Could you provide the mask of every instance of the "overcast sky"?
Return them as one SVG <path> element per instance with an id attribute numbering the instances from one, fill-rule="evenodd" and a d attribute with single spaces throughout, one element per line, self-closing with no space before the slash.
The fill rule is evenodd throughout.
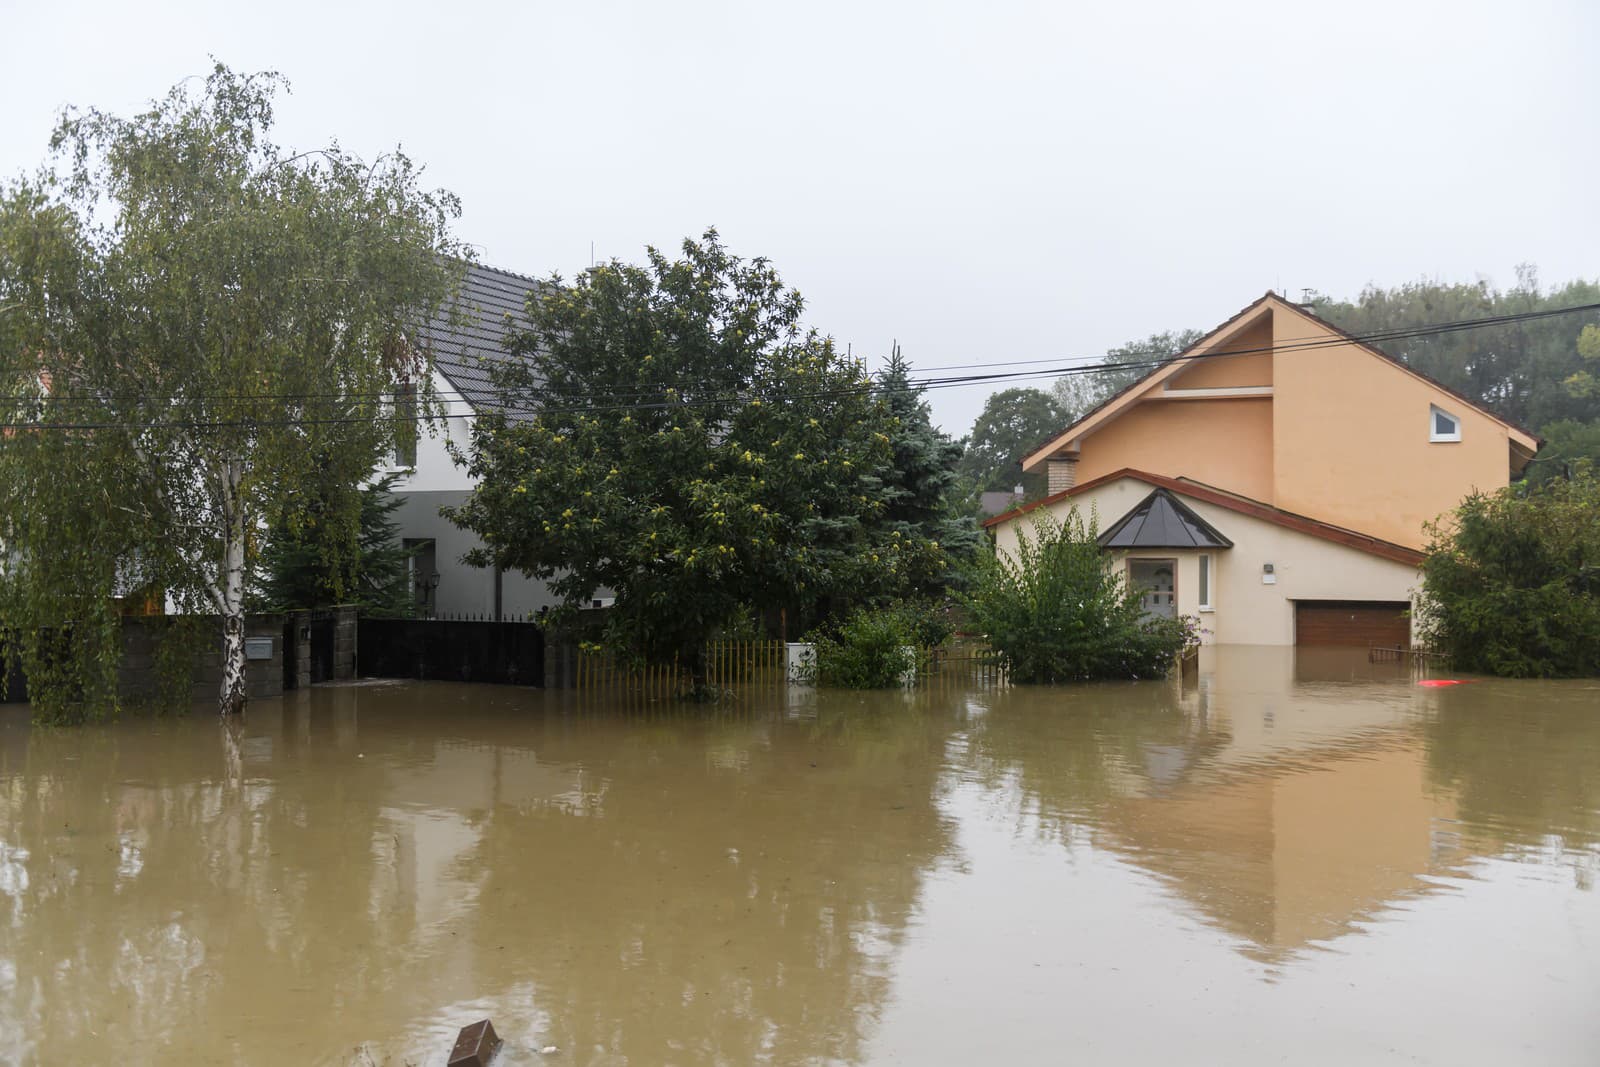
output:
<path id="1" fill-rule="evenodd" d="M 807 297 L 809 321 L 878 363 L 896 337 L 915 366 L 1087 356 L 1158 330 L 1215 325 L 1269 288 L 1353 296 L 1364 286 L 1431 277 L 1510 284 L 1516 263 L 1535 262 L 1547 283 L 1600 275 L 1600 5 L 1590 0 L 1259 2 L 932 3 L 574 2 L 559 3 L 85 3 L 0 0 L 0 175 L 38 165 L 57 111 L 68 103 L 128 112 L 217 57 L 239 70 L 277 69 L 292 81 L 275 139 L 303 149 L 334 139 L 367 157 L 398 144 L 465 203 L 459 231 L 487 263 L 535 275 L 576 272 L 597 256 L 630 259 L 715 224 L 735 253 L 768 256 Z M 932 393 L 936 416 L 952 433 L 966 433 L 988 389 Z"/>

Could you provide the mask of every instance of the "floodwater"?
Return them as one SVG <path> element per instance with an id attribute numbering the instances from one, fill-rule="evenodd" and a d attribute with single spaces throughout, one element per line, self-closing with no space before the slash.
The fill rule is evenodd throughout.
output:
<path id="1" fill-rule="evenodd" d="M 906 695 L 761 690 L 709 710 L 664 705 L 611 708 L 568 694 L 435 683 L 378 683 L 317 689 L 254 705 L 235 734 L 205 714 L 66 731 L 29 729 L 24 708 L 0 712 L 0 1062 L 443 1065 L 457 1028 L 487 1015 L 508 1043 L 502 1064 L 1597 1064 L 1600 1054 L 1600 684 L 1484 681 L 1448 688 L 1420 688 L 1407 669 L 1273 649 L 1206 650 L 1199 680 L 1047 689 L 934 687 Z"/>

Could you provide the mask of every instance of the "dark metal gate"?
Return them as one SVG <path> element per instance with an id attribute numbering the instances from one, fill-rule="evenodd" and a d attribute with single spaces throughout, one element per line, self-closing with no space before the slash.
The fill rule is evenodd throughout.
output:
<path id="1" fill-rule="evenodd" d="M 544 684 L 544 632 L 533 622 L 384 619 L 361 618 L 358 631 L 358 674 L 364 677 L 409 678 L 539 686 Z"/>

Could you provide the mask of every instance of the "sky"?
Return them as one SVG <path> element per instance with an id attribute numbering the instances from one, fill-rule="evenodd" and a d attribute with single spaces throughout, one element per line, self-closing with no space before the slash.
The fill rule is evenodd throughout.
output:
<path id="1" fill-rule="evenodd" d="M 366 158 L 399 146 L 464 203 L 457 232 L 486 263 L 537 276 L 572 275 L 596 258 L 632 260 L 715 226 L 735 254 L 768 257 L 807 299 L 807 321 L 878 366 L 897 339 L 915 369 L 1032 360 L 1080 361 L 1159 330 L 1213 327 L 1269 289 L 1353 298 L 1362 288 L 1427 278 L 1511 285 L 1517 263 L 1536 264 L 1545 283 L 1600 277 L 1600 6 L 1589 0 L 1346 0 L 1338 5 L 1246 0 L 1117 3 L 763 2 L 369 3 L 0 2 L 0 178 L 39 166 L 57 113 L 69 104 L 127 113 L 218 59 L 241 71 L 277 69 L 294 89 L 278 108 L 277 142 L 304 150 L 334 140 Z M 966 434 L 993 385 L 929 393 L 936 420 L 955 435 Z"/>

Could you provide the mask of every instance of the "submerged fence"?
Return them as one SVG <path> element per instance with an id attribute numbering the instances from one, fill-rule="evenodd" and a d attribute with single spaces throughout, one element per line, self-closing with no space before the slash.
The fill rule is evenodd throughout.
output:
<path id="1" fill-rule="evenodd" d="M 583 646 L 578 653 L 574 688 L 582 692 L 643 699 L 666 699 L 687 691 L 694 685 L 690 666 L 675 659 L 672 664 L 639 664 L 602 648 Z M 779 687 L 787 682 L 787 645 L 780 640 L 714 641 L 705 645 L 705 684 L 715 688 Z M 921 659 L 916 679 L 916 685 L 989 686 L 1005 683 L 1005 673 L 988 649 L 981 646 L 959 645 L 929 650 Z"/>

